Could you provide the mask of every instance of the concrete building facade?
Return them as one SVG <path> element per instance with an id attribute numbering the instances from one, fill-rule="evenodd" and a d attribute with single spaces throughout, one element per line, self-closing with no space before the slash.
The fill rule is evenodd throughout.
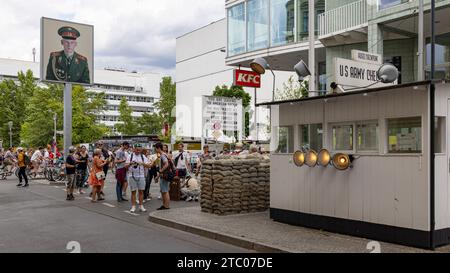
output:
<path id="1" fill-rule="evenodd" d="M 201 138 L 202 132 L 202 96 L 211 96 L 216 86 L 227 85 L 229 88 L 233 83 L 233 70 L 238 68 L 238 66 L 226 66 L 225 61 L 227 54 L 227 19 L 222 19 L 177 38 L 176 65 L 177 107 L 176 113 L 177 117 L 177 136 L 182 137 L 188 137 Z M 258 103 L 272 100 L 273 80 L 272 75 L 262 76 L 262 88 L 257 90 L 257 99 Z M 258 140 L 267 140 L 269 135 L 266 129 L 269 121 L 268 111 L 264 109 L 259 109 L 257 116 L 259 129 Z M 276 71 L 276 89 L 281 89 L 283 85 L 290 77 L 296 74 L 291 72 Z M 250 120 L 251 126 L 250 139 L 256 139 L 256 133 L 253 116 Z M 252 97 L 251 106 L 255 104 L 254 88 L 244 88 Z"/>

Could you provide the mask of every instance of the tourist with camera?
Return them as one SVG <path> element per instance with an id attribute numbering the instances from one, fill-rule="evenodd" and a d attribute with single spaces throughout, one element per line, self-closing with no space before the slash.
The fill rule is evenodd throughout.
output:
<path id="1" fill-rule="evenodd" d="M 126 166 L 128 169 L 128 184 L 130 188 L 131 192 L 131 202 L 132 206 L 130 212 L 134 213 L 136 210 L 136 191 L 138 191 L 139 205 L 139 210 L 142 212 L 147 212 L 143 205 L 143 196 L 146 184 L 145 177 L 146 168 L 150 168 L 151 164 L 148 159 L 142 154 L 143 149 L 141 144 L 135 144 L 134 147 L 133 152 L 127 159 Z"/>

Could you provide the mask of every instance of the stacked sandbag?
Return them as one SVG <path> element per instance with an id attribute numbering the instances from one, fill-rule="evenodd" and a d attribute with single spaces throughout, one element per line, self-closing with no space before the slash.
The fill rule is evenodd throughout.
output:
<path id="1" fill-rule="evenodd" d="M 259 200 L 259 205 L 258 203 L 259 210 L 264 210 L 270 207 L 270 159 L 265 159 L 263 158 L 260 162 L 258 169 L 259 184 L 258 188 Z"/>
<path id="2" fill-rule="evenodd" d="M 205 160 L 202 165 L 200 176 L 201 176 L 200 183 L 201 192 L 200 199 L 201 208 L 202 212 L 211 213 L 213 213 L 213 166 L 214 160 Z"/>
<path id="3" fill-rule="evenodd" d="M 251 155 L 247 156 L 221 156 L 214 160 L 205 161 L 201 173 L 201 190 L 202 188 L 201 201 L 202 211 L 220 215 L 224 215 L 264 211 L 268 209 L 270 204 L 270 159 L 257 155 Z"/>

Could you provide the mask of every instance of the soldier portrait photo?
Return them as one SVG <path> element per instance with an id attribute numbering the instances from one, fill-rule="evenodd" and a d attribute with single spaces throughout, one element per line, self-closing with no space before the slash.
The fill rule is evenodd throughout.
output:
<path id="1" fill-rule="evenodd" d="M 43 28 L 42 32 L 44 37 L 42 43 L 43 51 L 41 59 L 45 61 L 41 64 L 47 66 L 42 68 L 43 80 L 55 82 L 69 83 L 92 84 L 92 67 L 91 60 L 93 53 L 93 30 L 88 26 L 71 23 L 44 18 L 43 21 Z M 83 38 L 83 42 L 79 41 Z"/>

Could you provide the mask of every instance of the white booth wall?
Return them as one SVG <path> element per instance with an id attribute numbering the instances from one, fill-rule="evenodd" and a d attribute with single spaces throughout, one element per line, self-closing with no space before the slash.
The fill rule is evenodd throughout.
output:
<path id="1" fill-rule="evenodd" d="M 279 107 L 279 120 L 273 120 L 275 126 L 292 126 L 294 130 L 294 150 L 299 149 L 299 125 L 320 123 L 324 124 L 324 147 L 330 150 L 329 123 L 377 120 L 379 125 L 379 152 L 365 155 L 354 161 L 354 168 L 344 171 L 339 171 L 332 167 L 296 167 L 292 161 L 292 154 L 271 154 L 271 208 L 324 216 L 346 219 L 426 231 L 430 231 L 429 171 L 429 146 L 428 95 L 427 86 L 419 86 L 416 91 L 413 87 L 373 93 L 331 98 L 326 102 L 323 100 L 305 101 L 292 105 L 283 103 Z M 422 116 L 422 154 L 387 154 L 387 142 L 386 118 L 412 117 Z M 437 228 L 448 228 L 448 207 L 437 206 Z M 442 191 L 438 199 L 448 199 L 448 192 L 443 184 L 437 183 L 436 191 Z M 442 167 L 440 160 L 436 167 Z M 441 108 L 438 113 L 444 113 Z"/>

